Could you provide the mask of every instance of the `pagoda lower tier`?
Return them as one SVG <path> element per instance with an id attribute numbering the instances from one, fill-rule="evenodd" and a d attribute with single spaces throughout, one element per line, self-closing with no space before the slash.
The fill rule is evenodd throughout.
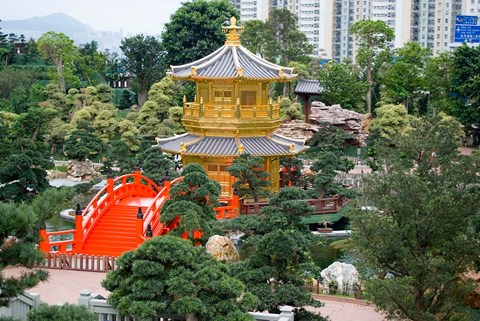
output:
<path id="1" fill-rule="evenodd" d="M 228 173 L 227 169 L 232 163 L 234 159 L 239 157 L 242 153 L 247 153 L 253 156 L 261 156 L 264 160 L 263 168 L 270 174 L 271 187 L 272 191 L 277 191 L 279 188 L 280 157 L 291 157 L 307 148 L 304 144 L 304 140 L 298 140 L 289 138 L 275 134 L 268 136 L 238 137 L 206 136 L 200 136 L 187 133 L 185 134 L 163 139 L 157 139 L 158 144 L 165 152 L 180 155 L 184 166 L 193 163 L 201 164 L 207 172 L 210 178 L 215 180 L 220 183 L 222 190 L 222 196 L 230 196 L 234 193 L 232 186 L 235 180 L 233 176 Z"/>

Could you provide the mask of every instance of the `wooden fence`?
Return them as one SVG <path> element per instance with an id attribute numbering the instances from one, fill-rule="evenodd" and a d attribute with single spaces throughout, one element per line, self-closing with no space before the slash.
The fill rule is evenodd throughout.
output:
<path id="1" fill-rule="evenodd" d="M 347 197 L 336 196 L 331 198 L 309 199 L 305 200 L 314 208 L 312 215 L 325 214 L 332 214 L 336 213 L 344 206 L 350 201 Z M 240 205 L 240 210 L 241 214 L 249 215 L 252 214 L 258 214 L 262 208 L 268 206 L 269 202 L 245 203 L 242 202 Z"/>
<path id="2" fill-rule="evenodd" d="M 38 267 L 53 269 L 75 270 L 80 271 L 105 272 L 115 270 L 115 264 L 116 258 L 112 256 L 99 256 L 83 254 L 74 254 L 52 253 L 46 253 L 44 264 Z"/>

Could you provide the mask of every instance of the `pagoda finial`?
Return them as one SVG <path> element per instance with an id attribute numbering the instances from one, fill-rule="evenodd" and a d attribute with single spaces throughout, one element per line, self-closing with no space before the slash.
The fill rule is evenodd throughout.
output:
<path id="1" fill-rule="evenodd" d="M 233 15 L 230 19 L 230 26 L 224 27 L 222 27 L 223 31 L 226 32 L 226 40 L 225 45 L 240 45 L 240 35 L 244 28 L 239 26 L 238 27 L 236 23 L 237 21 L 236 19 Z"/>

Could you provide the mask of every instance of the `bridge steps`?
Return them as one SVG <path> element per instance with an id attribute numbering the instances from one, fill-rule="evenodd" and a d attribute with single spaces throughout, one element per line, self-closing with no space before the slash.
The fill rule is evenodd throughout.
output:
<path id="1" fill-rule="evenodd" d="M 138 206 L 140 202 L 135 202 L 135 200 L 130 200 L 129 205 L 116 205 L 104 214 L 91 233 L 88 237 L 82 250 L 83 254 L 96 254 L 118 256 L 123 252 L 136 249 L 138 245 L 136 230 Z M 141 206 L 143 212 L 147 211 L 147 206 Z M 146 205 L 143 201 L 141 205 Z"/>

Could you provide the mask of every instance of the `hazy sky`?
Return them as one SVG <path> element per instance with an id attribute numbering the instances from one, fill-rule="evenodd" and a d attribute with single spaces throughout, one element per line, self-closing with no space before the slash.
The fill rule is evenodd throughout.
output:
<path id="1" fill-rule="evenodd" d="M 54 13 L 61 12 L 69 15 L 83 23 L 89 25 L 93 28 L 99 30 L 117 31 L 121 29 L 126 33 L 131 33 L 160 34 L 164 23 L 168 22 L 170 15 L 178 9 L 185 0 L 119 0 L 115 1 L 109 0 L 0 0 L 0 20 L 13 20 L 29 18 L 37 16 L 43 16 Z"/>

